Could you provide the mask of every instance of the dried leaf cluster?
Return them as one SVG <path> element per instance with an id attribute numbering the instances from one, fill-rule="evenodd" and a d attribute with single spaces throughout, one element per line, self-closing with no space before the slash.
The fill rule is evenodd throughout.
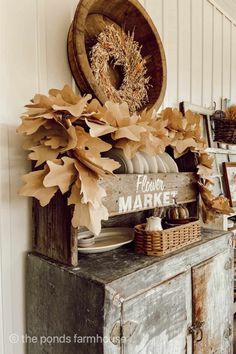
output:
<path id="1" fill-rule="evenodd" d="M 233 209 L 230 207 L 228 199 L 221 195 L 216 197 L 217 196 L 214 196 L 210 189 L 210 186 L 212 182 L 210 180 L 206 180 L 202 183 L 199 182 L 199 188 L 201 196 L 201 209 L 203 222 L 206 223 L 210 222 L 215 220 L 216 216 L 220 214 L 228 214 L 228 215 L 233 212 Z"/>
<path id="2" fill-rule="evenodd" d="M 225 115 L 226 113 L 226 118 L 234 120 L 236 119 L 236 105 L 232 105 L 226 110 Z"/>
<path id="3" fill-rule="evenodd" d="M 103 106 L 89 95 L 83 97 L 75 94 L 69 86 L 65 86 L 62 90 L 51 89 L 48 96 L 36 94 L 31 103 L 26 106 L 27 110 L 22 117 L 22 123 L 17 131 L 26 136 L 24 148 L 29 151 L 29 159 L 34 160 L 36 169 L 23 177 L 24 185 L 20 191 L 20 195 L 36 197 L 42 206 L 47 205 L 57 191 L 68 195 L 68 205 L 74 205 L 74 212 L 72 220 L 73 227 L 84 226 L 96 234 L 100 234 L 102 220 L 108 219 L 108 212 L 102 202 L 107 193 L 100 185 L 100 179 L 113 174 L 115 170 L 119 168 L 119 163 L 107 157 L 103 157 L 103 153 L 108 151 L 114 146 L 122 149 L 127 157 L 131 158 L 140 150 L 152 156 L 164 152 L 167 146 L 172 146 L 176 159 L 190 150 L 199 154 L 198 173 L 206 179 L 210 175 L 213 161 L 204 150 L 205 143 L 201 136 L 200 121 L 200 116 L 189 111 L 184 116 L 177 110 L 169 108 L 158 114 L 154 111 L 144 111 L 139 114 L 130 112 L 127 102 L 120 103 L 106 102 Z M 225 202 L 222 198 L 220 207 L 214 200 L 213 206 L 218 213 Z"/>
<path id="4" fill-rule="evenodd" d="M 81 118 L 87 103 L 91 98 L 90 94 L 84 97 L 74 94 L 70 87 L 66 86 L 62 91 L 56 90 L 49 90 L 49 97 L 42 95 L 36 95 L 31 104 L 27 105 L 27 111 L 22 117 L 22 123 L 18 130 L 18 132 L 26 135 L 24 148 L 30 151 L 29 156 L 30 159 L 36 161 L 36 167 L 41 166 L 41 169 L 32 172 L 22 177 L 25 184 L 21 189 L 20 194 L 24 196 L 31 196 L 37 198 L 42 206 L 47 205 L 58 190 L 62 193 L 68 193 L 68 205 L 74 204 L 74 212 L 72 223 L 74 227 L 81 225 L 85 226 L 96 234 L 99 234 L 101 226 L 101 220 L 109 218 L 107 210 L 103 205 L 102 200 L 106 194 L 105 190 L 99 185 L 99 178 L 110 174 L 119 167 L 119 164 L 113 160 L 101 156 L 102 153 L 110 149 L 111 145 L 97 138 L 90 136 L 83 127 L 76 123 Z"/>
<path id="5" fill-rule="evenodd" d="M 150 78 L 147 75 L 146 59 L 142 58 L 140 44 L 134 40 L 134 32 L 126 34 L 123 29 L 119 28 L 117 29 L 112 25 L 106 27 L 99 35 L 97 39 L 97 43 L 93 46 L 90 54 L 91 68 L 97 82 L 109 100 L 119 103 L 127 102 L 130 110 L 133 112 L 141 108 L 148 100 L 148 96 L 147 92 L 149 85 Z M 123 79 L 119 88 L 115 88 L 111 81 L 110 72 L 110 68 L 112 65 L 115 69 L 121 67 L 123 72 L 122 75 Z"/>
<path id="6" fill-rule="evenodd" d="M 94 137 L 102 137 L 110 133 L 116 147 L 122 149 L 127 158 L 130 159 L 139 151 L 145 152 L 150 155 L 154 155 L 163 153 L 167 146 L 172 146 L 174 151 L 175 158 L 180 157 L 190 150 L 194 152 L 199 153 L 200 157 L 199 169 L 205 170 L 209 169 L 212 162 L 206 160 L 210 158 L 204 151 L 206 145 L 205 140 L 201 137 L 200 116 L 189 111 L 184 115 L 176 109 L 167 108 L 158 114 L 153 110 L 148 111 L 144 110 L 141 114 L 134 113 L 130 113 L 127 102 L 120 104 L 107 101 L 103 107 L 97 100 L 93 100 L 87 105 L 86 114 L 91 116 L 85 120 L 90 130 L 90 135 Z M 92 118 L 92 122 L 88 120 Z"/>

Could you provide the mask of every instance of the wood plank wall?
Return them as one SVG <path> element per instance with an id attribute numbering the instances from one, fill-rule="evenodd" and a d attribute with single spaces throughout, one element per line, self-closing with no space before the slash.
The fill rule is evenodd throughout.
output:
<path id="1" fill-rule="evenodd" d="M 74 85 L 67 62 L 66 49 L 67 34 L 78 0 L 23 0 L 19 1 L 7 0 L 0 0 L 1 9 L 0 14 L 0 155 L 0 347 L 0 354 L 24 354 L 25 347 L 21 342 L 13 346 L 9 341 L 9 334 L 14 333 L 21 335 L 25 332 L 25 307 L 24 288 L 26 251 L 30 249 L 31 220 L 30 215 L 30 201 L 16 196 L 20 183 L 20 177 L 29 167 L 21 148 L 21 139 L 14 134 L 19 121 L 19 115 L 23 110 L 23 105 L 37 92 L 46 93 L 50 87 L 61 87 L 66 83 Z M 235 22 L 223 11 L 225 1 L 229 7 L 229 0 L 144 0 L 142 1 L 157 27 L 163 41 L 167 57 L 168 77 L 167 91 L 163 106 L 178 106 L 178 102 L 184 100 L 210 107 L 214 100 L 220 108 L 221 97 L 227 97 L 236 102 L 236 31 Z M 221 8 L 218 8 L 217 1 L 220 1 Z"/>

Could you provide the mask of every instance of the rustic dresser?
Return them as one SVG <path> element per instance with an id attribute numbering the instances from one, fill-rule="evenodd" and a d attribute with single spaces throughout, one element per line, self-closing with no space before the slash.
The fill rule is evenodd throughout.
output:
<path id="1" fill-rule="evenodd" d="M 80 256 L 78 268 L 67 267 L 32 253 L 27 256 L 27 335 L 38 337 L 35 343 L 28 343 L 28 354 L 35 354 L 187 354 L 232 354 L 233 318 L 233 256 L 232 237 L 230 233 L 219 231 L 203 230 L 201 241 L 167 256 L 161 257 L 149 257 L 136 255 L 130 247 L 106 253 Z"/>

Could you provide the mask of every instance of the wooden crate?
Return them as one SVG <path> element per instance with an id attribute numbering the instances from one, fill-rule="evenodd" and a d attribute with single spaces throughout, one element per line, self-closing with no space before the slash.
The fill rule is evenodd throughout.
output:
<path id="1" fill-rule="evenodd" d="M 156 207 L 167 206 L 173 204 L 173 198 L 176 197 L 178 203 L 190 203 L 196 201 L 198 196 L 197 187 L 197 177 L 195 173 L 180 173 L 137 175 L 116 175 L 100 182 L 106 188 L 107 194 L 104 204 L 107 208 L 111 217 L 153 209 Z M 43 208 L 40 206 L 37 200 L 33 200 L 33 250 L 38 253 L 59 262 L 75 267 L 78 263 L 77 240 L 77 230 L 72 228 L 71 223 L 72 207 L 68 207 L 67 202 L 67 196 L 57 193 L 49 205 Z M 129 217 L 131 226 L 134 226 L 134 219 Z M 116 218 L 112 218 L 112 224 L 108 225 L 116 224 Z"/>

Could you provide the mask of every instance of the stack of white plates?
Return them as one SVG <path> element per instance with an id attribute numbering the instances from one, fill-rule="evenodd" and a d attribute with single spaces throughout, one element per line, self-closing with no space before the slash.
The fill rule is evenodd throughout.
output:
<path id="1" fill-rule="evenodd" d="M 78 247 L 78 252 L 88 254 L 91 253 L 99 253 L 113 250 L 132 242 L 134 238 L 134 233 L 133 228 L 117 227 L 111 228 L 106 228 L 102 230 L 99 236 L 95 237 L 94 244 L 87 247 Z M 78 234 L 78 239 L 80 242 L 82 237 L 88 238 L 93 234 L 89 231 Z"/>
<path id="2" fill-rule="evenodd" d="M 172 157 L 167 153 L 159 154 L 161 155 L 151 156 L 146 153 L 142 152 L 137 152 L 135 156 L 131 160 L 127 159 L 121 149 L 112 149 L 105 155 L 119 162 L 121 166 L 115 173 L 126 174 L 137 174 L 160 173 L 178 173 L 178 167 L 176 163 Z"/>

